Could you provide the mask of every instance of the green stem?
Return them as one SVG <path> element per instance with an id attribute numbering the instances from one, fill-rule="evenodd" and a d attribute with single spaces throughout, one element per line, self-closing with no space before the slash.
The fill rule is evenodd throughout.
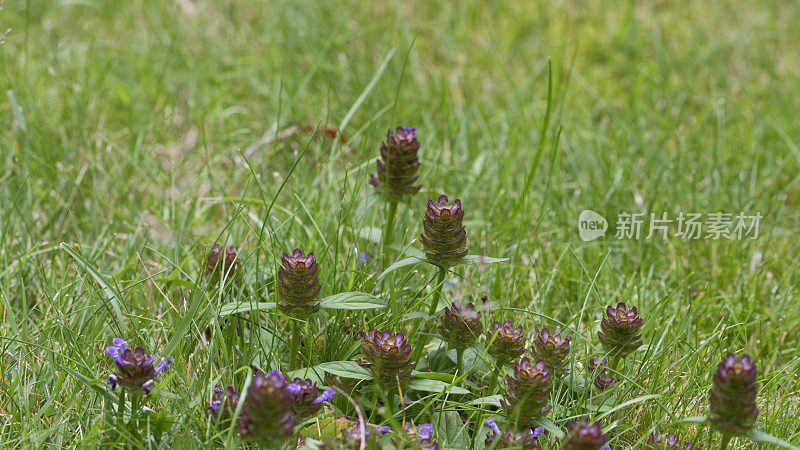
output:
<path id="1" fill-rule="evenodd" d="M 497 364 L 493 371 L 492 376 L 490 383 L 490 387 L 488 393 L 489 396 L 494 395 L 494 391 L 498 381 L 500 377 L 500 373 L 504 364 L 502 361 L 497 361 Z"/>
<path id="2" fill-rule="evenodd" d="M 723 436 L 722 441 L 720 446 L 720 450 L 723 450 L 727 448 L 731 440 L 731 436 L 727 434 L 723 434 Z"/>
<path id="3" fill-rule="evenodd" d="M 457 355 L 457 363 L 458 375 L 463 377 L 464 373 L 464 367 L 463 362 L 464 352 L 464 348 L 460 347 L 456 349 Z"/>
<path id="4" fill-rule="evenodd" d="M 391 241 L 396 213 L 398 204 L 396 200 L 390 200 L 387 209 L 385 227 L 383 232 L 381 241 L 382 243 L 382 255 L 383 259 L 382 264 L 382 270 L 386 270 L 389 265 L 389 261 Z"/>
<path id="5" fill-rule="evenodd" d="M 289 369 L 294 371 L 297 367 L 296 363 L 297 361 L 297 356 L 299 353 L 299 343 L 300 333 L 299 327 L 296 320 L 292 320 L 289 328 L 291 335 L 291 343 L 290 354 Z"/>
<path id="6" fill-rule="evenodd" d="M 120 389 L 119 401 L 117 414 L 117 418 L 118 426 L 121 426 L 124 422 L 124 417 L 125 393 L 125 389 Z"/>
<path id="7" fill-rule="evenodd" d="M 440 300 L 443 283 L 447 273 L 447 268 L 439 267 L 436 283 L 428 313 L 428 317 L 432 319 Z M 416 347 L 412 356 L 412 360 L 415 364 L 420 358 L 427 343 L 427 335 L 421 334 L 417 342 Z M 416 335 L 421 323 L 422 319 L 415 321 L 415 322 L 409 337 Z"/>
<path id="8" fill-rule="evenodd" d="M 131 407 L 131 415 L 129 423 L 129 426 L 134 427 L 135 425 L 135 415 L 137 414 L 139 407 L 140 395 L 137 393 L 133 393 L 131 401 L 132 406 Z"/>

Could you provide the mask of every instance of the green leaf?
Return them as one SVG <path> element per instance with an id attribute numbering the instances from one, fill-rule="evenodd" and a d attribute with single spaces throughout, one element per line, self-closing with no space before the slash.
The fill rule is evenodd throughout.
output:
<path id="1" fill-rule="evenodd" d="M 368 369 L 361 366 L 356 361 L 335 361 L 333 362 L 328 362 L 319 364 L 315 367 L 329 373 L 346 378 L 362 380 L 368 380 L 373 378 L 371 373 Z"/>
<path id="2" fill-rule="evenodd" d="M 622 403 L 610 409 L 599 416 L 596 420 L 600 420 L 616 411 L 624 408 L 631 405 L 642 402 L 652 399 L 660 398 L 662 396 L 658 394 L 651 394 L 638 397 Z"/>
<path id="3" fill-rule="evenodd" d="M 374 296 L 366 293 L 358 292 L 344 292 L 327 297 L 321 300 L 320 307 L 330 309 L 359 310 L 385 308 L 385 302 Z"/>
<path id="4" fill-rule="evenodd" d="M 442 392 L 448 392 L 452 394 L 467 394 L 471 392 L 458 386 L 451 386 L 451 384 L 443 382 L 443 381 L 419 378 L 414 378 L 409 383 L 409 388 L 419 391 L 439 393 Z"/>
<path id="5" fill-rule="evenodd" d="M 462 423 L 459 413 L 453 410 L 444 410 L 438 412 L 433 415 L 433 422 L 437 429 L 439 441 L 444 444 L 449 448 L 465 448 L 464 439 L 466 424 Z"/>
<path id="6" fill-rule="evenodd" d="M 543 427 L 551 434 L 555 436 L 559 439 L 563 439 L 565 434 L 553 421 L 547 418 L 539 418 L 534 420 L 534 424 Z"/>
<path id="7" fill-rule="evenodd" d="M 501 406 L 500 401 L 502 398 L 501 394 L 494 395 L 483 397 L 470 401 L 469 404 L 478 406 L 483 405 L 492 405 L 500 407 Z"/>
<path id="8" fill-rule="evenodd" d="M 417 264 L 425 260 L 416 256 L 411 256 L 395 262 L 391 265 L 379 275 L 378 280 L 380 280 L 390 273 L 400 268 L 411 265 Z"/>
<path id="9" fill-rule="evenodd" d="M 126 322 L 125 317 L 121 309 L 122 302 L 120 294 L 116 291 L 108 280 L 99 271 L 96 266 L 90 262 L 80 254 L 68 246 L 66 243 L 62 242 L 59 246 L 72 257 L 76 261 L 77 265 L 92 276 L 102 288 L 104 294 L 117 318 L 119 325 L 123 330 L 126 329 Z"/>
<path id="10" fill-rule="evenodd" d="M 709 420 L 707 416 L 691 416 L 681 419 L 680 419 L 672 423 L 673 424 L 690 423 L 696 423 L 698 424 L 705 423 Z"/>
<path id="11" fill-rule="evenodd" d="M 276 308 L 276 303 L 272 302 L 231 302 L 221 307 L 219 314 L 221 316 L 226 316 L 238 313 L 252 311 L 267 311 Z"/>
<path id="12" fill-rule="evenodd" d="M 414 378 L 437 380 L 450 384 L 452 384 L 456 377 L 452 374 L 433 372 L 425 372 L 413 371 L 411 376 Z"/>
<path id="13" fill-rule="evenodd" d="M 800 448 L 784 440 L 764 432 L 755 430 L 751 430 L 746 436 L 756 442 L 773 444 L 784 448 L 796 450 L 800 450 Z"/>
<path id="14" fill-rule="evenodd" d="M 509 258 L 501 258 L 491 257 L 480 255 L 468 255 L 461 259 L 461 264 L 487 264 L 498 263 L 502 262 L 509 261 Z"/>

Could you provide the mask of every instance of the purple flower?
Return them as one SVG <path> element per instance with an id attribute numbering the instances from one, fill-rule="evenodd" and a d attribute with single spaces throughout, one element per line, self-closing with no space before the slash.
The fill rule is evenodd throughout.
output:
<path id="1" fill-rule="evenodd" d="M 452 305 L 452 309 L 445 307 L 444 312 L 439 318 L 438 330 L 441 335 L 450 348 L 459 349 L 463 349 L 472 345 L 483 331 L 483 327 L 480 321 L 481 313 L 475 310 L 474 306 L 471 302 L 463 306 L 457 301 L 453 301 Z"/>
<path id="2" fill-rule="evenodd" d="M 494 420 L 486 418 L 485 425 L 491 429 L 492 433 L 486 435 L 485 444 L 488 446 L 494 443 L 494 448 L 503 449 L 510 448 L 526 450 L 536 450 L 540 448 L 538 436 L 545 432 L 543 427 L 538 428 L 526 427 L 520 432 L 507 431 L 504 434 Z"/>
<path id="3" fill-rule="evenodd" d="M 306 319 L 320 308 L 318 298 L 321 288 L 318 273 L 318 265 L 314 253 L 305 254 L 299 249 L 295 249 L 291 256 L 285 253 L 283 254 L 277 276 L 277 288 L 280 300 L 277 306 L 289 316 L 299 319 Z"/>
<path id="4" fill-rule="evenodd" d="M 459 198 L 450 204 L 446 195 L 440 195 L 436 202 L 429 198 L 423 222 L 423 232 L 420 238 L 425 251 L 427 260 L 435 265 L 446 268 L 458 264 L 468 253 L 466 230 L 462 223 L 465 214 Z"/>
<path id="5" fill-rule="evenodd" d="M 709 393 L 710 411 L 710 419 L 723 434 L 731 435 L 747 433 L 755 424 L 759 411 L 756 406 L 757 388 L 757 369 L 750 356 L 745 354 L 741 358 L 737 358 L 733 353 L 728 353 L 718 365 L 713 377 L 713 386 Z"/>
<path id="6" fill-rule="evenodd" d="M 526 340 L 524 331 L 521 326 L 515 328 L 512 321 L 507 320 L 502 323 L 496 321 L 492 323 L 492 328 L 487 330 L 486 337 L 489 344 L 488 353 L 495 357 L 500 364 L 505 364 L 516 358 L 520 357 L 524 353 Z"/>
<path id="7" fill-rule="evenodd" d="M 154 368 L 153 364 L 160 356 L 156 354 L 147 356 L 143 347 L 136 347 L 133 352 L 127 346 L 127 342 L 121 338 L 116 338 L 112 341 L 113 345 L 106 348 L 107 354 L 114 359 L 119 372 L 110 375 L 107 382 L 113 390 L 119 384 L 130 390 L 143 389 L 147 395 L 153 390 L 154 377 L 167 368 L 173 362 L 168 358 L 163 358 Z"/>
<path id="8" fill-rule="evenodd" d="M 421 186 L 414 183 L 419 179 L 418 169 L 420 165 L 418 154 L 420 145 L 416 137 L 416 129 L 409 127 L 398 127 L 393 131 L 387 132 L 385 142 L 381 144 L 380 153 L 381 158 L 376 161 L 377 169 L 377 174 L 370 175 L 370 184 L 375 187 L 376 191 L 387 199 L 395 201 L 403 201 L 413 196 L 420 190 Z"/>
<path id="9" fill-rule="evenodd" d="M 408 437 L 423 450 L 438 450 L 439 447 L 434 438 L 432 424 L 426 423 L 415 427 L 412 423 L 408 422 L 403 430 Z"/>
<path id="10" fill-rule="evenodd" d="M 238 247 L 230 246 L 226 247 L 223 254 L 221 247 L 216 243 L 206 260 L 205 267 L 205 272 L 213 283 L 218 283 L 221 279 L 225 282 L 235 279 L 239 274 Z"/>
<path id="11" fill-rule="evenodd" d="M 605 350 L 617 356 L 623 357 L 634 351 L 643 344 L 639 331 L 643 325 L 643 321 L 639 315 L 635 307 L 628 309 L 625 303 L 619 302 L 616 308 L 608 306 L 606 310 L 606 316 L 602 319 L 600 324 L 601 330 L 597 334 L 599 339 Z"/>
<path id="12" fill-rule="evenodd" d="M 563 337 L 559 331 L 551 333 L 548 328 L 543 328 L 540 333 L 535 336 L 533 340 L 532 352 L 535 358 L 544 360 L 547 366 L 555 371 L 559 371 L 563 367 L 570 352 L 570 348 L 571 336 Z"/>
<path id="13" fill-rule="evenodd" d="M 318 412 L 325 401 L 331 401 L 336 391 L 333 389 L 329 389 L 320 394 L 317 385 L 309 379 L 295 378 L 292 382 L 287 385 L 287 391 L 291 394 L 292 400 L 292 410 L 295 416 L 301 421 L 311 417 Z"/>
<path id="14" fill-rule="evenodd" d="M 266 447 L 277 448 L 293 436 L 293 431 L 297 421 L 292 411 L 292 399 L 285 376 L 277 369 L 267 374 L 255 373 L 248 389 L 237 425 L 238 432 L 245 439 L 259 443 Z"/>
<path id="15" fill-rule="evenodd" d="M 578 423 L 574 421 L 567 424 L 568 431 L 565 437 L 567 440 L 564 445 L 564 450 L 602 450 L 608 448 L 607 442 L 608 438 L 603 432 L 599 422 L 595 422 L 591 425 L 585 421 Z"/>
<path id="16" fill-rule="evenodd" d="M 534 419 L 546 415 L 552 408 L 548 403 L 552 386 L 552 371 L 546 369 L 544 361 L 540 360 L 534 363 L 533 364 L 526 356 L 514 365 L 514 376 L 507 377 L 507 390 L 501 403 L 508 416 L 516 425 L 517 430 L 531 425 Z"/>
<path id="17" fill-rule="evenodd" d="M 361 350 L 370 364 L 370 369 L 375 377 L 386 386 L 395 386 L 398 378 L 402 384 L 410 380 L 413 364 L 411 357 L 412 348 L 402 332 L 394 333 L 387 329 L 381 331 L 371 328 L 361 336 Z"/>

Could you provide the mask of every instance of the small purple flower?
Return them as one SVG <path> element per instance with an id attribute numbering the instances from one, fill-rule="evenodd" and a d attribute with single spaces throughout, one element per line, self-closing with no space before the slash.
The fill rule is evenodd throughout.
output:
<path id="1" fill-rule="evenodd" d="M 278 307 L 289 316 L 299 319 L 306 319 L 320 308 L 318 297 L 321 289 L 318 272 L 318 263 L 313 252 L 306 255 L 299 249 L 295 249 L 291 255 L 283 253 L 277 275 Z"/>
<path id="2" fill-rule="evenodd" d="M 376 160 L 377 173 L 370 175 L 370 184 L 375 187 L 376 191 L 386 199 L 397 201 L 405 201 L 414 195 L 420 190 L 421 186 L 415 184 L 419 177 L 418 170 L 420 166 L 418 152 L 420 145 L 416 136 L 416 129 L 411 127 L 397 127 L 394 131 L 390 130 L 386 135 L 386 141 L 380 146 L 380 159 Z"/>
<path id="3" fill-rule="evenodd" d="M 491 429 L 492 433 L 486 435 L 485 444 L 488 445 L 495 443 L 494 447 L 499 449 L 512 448 L 526 450 L 535 450 L 540 448 L 538 436 L 545 432 L 543 427 L 536 428 L 528 427 L 519 432 L 510 431 L 503 433 L 502 431 L 493 419 L 486 419 L 485 425 Z"/>
<path id="4" fill-rule="evenodd" d="M 237 430 L 242 437 L 248 440 L 259 443 L 268 448 L 278 448 L 293 436 L 293 431 L 297 421 L 292 411 L 292 395 L 287 388 L 288 384 L 284 375 L 279 370 L 273 370 L 267 374 L 255 373 L 248 389 L 237 425 Z"/>
<path id="5" fill-rule="evenodd" d="M 370 364 L 370 369 L 375 377 L 386 386 L 394 386 L 399 378 L 400 383 L 406 383 L 410 378 L 413 366 L 411 358 L 412 347 L 402 332 L 393 333 L 387 329 L 379 331 L 371 327 L 367 332 L 361 334 L 361 350 Z"/>
<path id="6" fill-rule="evenodd" d="M 308 379 L 295 378 L 292 382 L 287 385 L 287 391 L 291 394 L 292 400 L 292 411 L 299 420 L 304 420 L 311 417 L 318 412 L 325 401 L 332 401 L 335 393 L 335 389 L 327 389 L 320 395 L 317 385 L 312 380 Z"/>
<path id="7" fill-rule="evenodd" d="M 438 450 L 438 446 L 433 435 L 433 431 L 432 424 L 426 423 L 416 426 L 409 422 L 405 424 L 404 433 L 423 450 Z"/>
<path id="8" fill-rule="evenodd" d="M 366 265 L 368 261 L 366 254 L 364 251 L 358 251 L 358 259 L 361 264 Z"/>
<path id="9" fill-rule="evenodd" d="M 168 358 L 163 358 L 154 368 L 153 364 L 160 356 L 156 354 L 147 356 L 143 347 L 136 347 L 133 352 L 127 346 L 127 342 L 121 338 L 116 338 L 112 341 L 113 345 L 106 348 L 107 354 L 114 359 L 118 372 L 109 376 L 107 383 L 113 391 L 119 384 L 130 390 L 143 389 L 147 395 L 153 390 L 154 377 L 167 368 L 173 362 Z"/>
<path id="10" fill-rule="evenodd" d="M 381 434 L 385 434 L 392 430 L 390 426 L 381 426 L 377 429 Z"/>
<path id="11" fill-rule="evenodd" d="M 572 420 L 567 426 L 567 432 L 565 437 L 566 441 L 563 447 L 566 450 L 601 450 L 609 448 L 607 443 L 608 437 L 602 431 L 601 425 L 597 422 L 590 424 L 585 421 L 578 423 Z"/>

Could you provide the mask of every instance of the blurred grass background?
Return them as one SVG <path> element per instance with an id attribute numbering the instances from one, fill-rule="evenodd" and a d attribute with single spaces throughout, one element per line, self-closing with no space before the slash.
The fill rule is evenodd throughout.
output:
<path id="1" fill-rule="evenodd" d="M 711 371 L 726 351 L 751 352 L 760 367 L 760 428 L 792 442 L 800 442 L 799 282 L 800 138 L 800 5 L 797 1 L 457 2 L 170 1 L 8 0 L 0 12 L 0 30 L 12 28 L 0 50 L 0 159 L 0 292 L 3 304 L 0 405 L 1 437 L 14 445 L 89 444 L 98 438 L 101 397 L 58 368 L 67 364 L 87 377 L 102 380 L 109 367 L 100 349 L 121 329 L 85 264 L 100 268 L 124 300 L 130 335 L 156 349 L 185 333 L 187 342 L 175 350 L 176 368 L 173 435 L 201 435 L 192 424 L 217 373 L 235 369 L 231 360 L 194 350 L 219 298 L 201 301 L 192 287 L 205 252 L 220 236 L 241 247 L 251 264 L 271 270 L 275 256 L 296 246 L 320 249 L 325 295 L 363 287 L 378 266 L 353 272 L 354 246 L 375 258 L 380 246 L 358 235 L 364 225 L 380 227 L 382 215 L 376 207 L 359 216 L 357 206 L 372 189 L 365 182 L 386 129 L 399 125 L 417 126 L 421 139 L 423 194 L 404 210 L 398 228 L 408 244 L 418 234 L 424 201 L 443 192 L 461 198 L 467 211 L 471 252 L 512 258 L 510 264 L 467 270 L 453 295 L 476 296 L 488 291 L 500 317 L 506 307 L 526 308 L 529 327 L 559 325 L 592 341 L 601 307 L 620 298 L 639 307 L 646 321 L 648 349 L 640 355 L 639 392 L 663 395 L 615 424 L 616 445 L 633 447 L 641 435 L 682 417 L 705 413 Z M 614 240 L 613 222 L 619 212 L 718 212 L 762 214 L 759 238 L 739 241 Z M 613 227 L 605 239 L 585 244 L 577 237 L 577 216 L 585 208 L 604 214 Z M 306 131 L 246 153 L 248 147 L 292 125 L 340 129 L 348 145 Z M 533 172 L 547 103 L 548 67 L 552 69 L 553 111 L 540 163 Z M 84 267 L 63 251 L 61 242 L 81 251 Z M 577 346 L 588 355 L 595 349 L 588 341 Z M 286 181 L 266 219 L 267 207 Z M 564 411 L 557 422 L 579 413 Z"/>

